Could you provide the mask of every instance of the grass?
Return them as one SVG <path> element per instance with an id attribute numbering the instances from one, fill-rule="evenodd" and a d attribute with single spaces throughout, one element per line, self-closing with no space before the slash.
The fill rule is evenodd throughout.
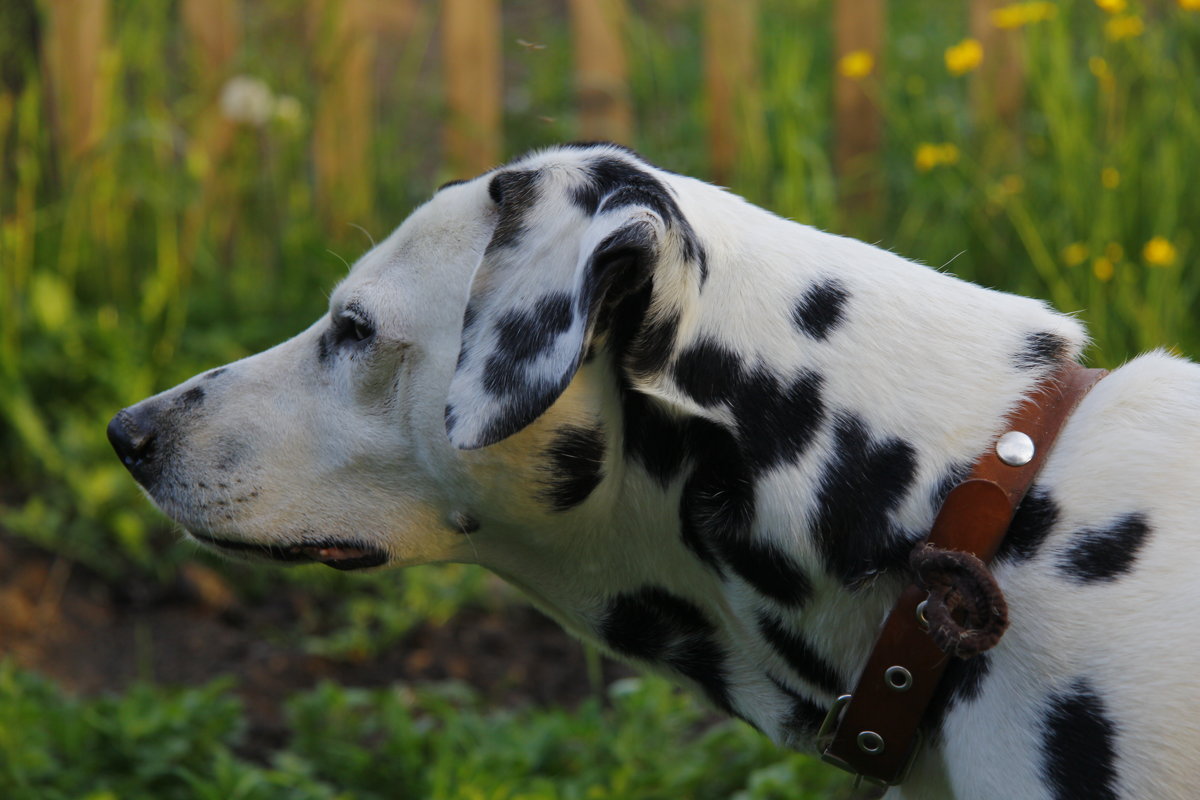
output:
<path id="1" fill-rule="evenodd" d="M 851 797 L 849 777 L 811 769 L 809 758 L 777 750 L 742 722 L 713 722 L 661 679 L 628 679 L 613 685 L 605 709 L 593 700 L 575 711 L 485 708 L 469 688 L 458 684 L 395 690 L 351 690 L 328 683 L 293 698 L 287 707 L 292 739 L 264 765 L 239 754 L 246 722 L 225 681 L 197 689 L 170 689 L 141 684 L 123 695 L 84 700 L 71 698 L 43 679 L 0 662 L 0 795 L 13 800 L 270 800 L 395 800 L 402 797 L 435 800 L 626 800 L 681 798 L 700 800 L 770 800 Z"/>
<path id="2" fill-rule="evenodd" d="M 299 330 L 324 311 L 325 293 L 352 261 L 449 175 L 439 163 L 436 136 L 443 108 L 437 89 L 433 4 L 426 4 L 409 34 L 380 49 L 380 85 L 370 128 L 369 168 L 354 175 L 372 202 L 355 225 L 331 223 L 312 175 L 311 143 L 329 70 L 305 59 L 304 1 L 244 4 L 242 47 L 221 71 L 205 63 L 171 4 L 116 0 L 95 71 L 105 101 L 96 143 L 73 156 L 65 145 L 73 133 L 51 125 L 52 96 L 26 28 L 36 8 L 50 37 L 46 4 L 10 3 L 0 16 L 0 526 L 117 579 L 132 570 L 165 578 L 192 552 L 146 503 L 110 452 L 102 430 L 114 410 L 211 366 L 255 352 Z M 1112 366 L 1148 347 L 1200 352 L 1196 318 L 1200 206 L 1188 194 L 1200 181 L 1200 100 L 1200 14 L 1182 3 L 1138 3 L 1111 15 L 1089 0 L 1015 4 L 1017 12 L 1052 11 L 1019 29 L 1026 80 L 1024 109 L 1010 125 L 971 108 L 970 74 L 950 74 L 945 51 L 967 36 L 967 17 L 933 4 L 893 4 L 881 63 L 860 79 L 884 109 L 888 134 L 876 167 L 882 189 L 878 211 L 868 217 L 844 214 L 832 162 L 830 5 L 816 0 L 761 0 L 759 116 L 745 121 L 758 145 L 743 159 L 730 188 L 784 215 L 836 231 L 859 231 L 886 248 L 988 285 L 1045 298 L 1089 323 L 1094 364 Z M 638 148 L 653 161 L 686 174 L 707 175 L 699 4 L 646 4 L 631 16 L 627 33 Z M 566 20 L 538 1 L 506 2 L 506 149 L 509 153 L 576 137 Z M 320 652 L 361 654 L 429 614 L 442 617 L 482 596 L 480 573 L 458 568 L 353 581 L 333 575 L 313 589 L 329 599 L 339 635 L 313 641 Z M 241 763 L 231 747 L 239 711 L 221 706 L 211 689 L 212 738 L 187 740 L 224 755 L 199 769 L 207 788 L 249 786 L 244 797 L 282 789 L 285 772 Z M 221 114 L 215 75 L 253 75 L 284 101 L 259 124 L 238 123 Z M 136 694 L 104 706 L 69 700 L 42 686 L 20 702 L 12 691 L 0 703 L 0 714 L 32 714 L 30 702 L 79 718 L 153 705 Z M 618 747 L 624 726 L 596 710 L 581 715 L 592 758 Z M 550 796 L 548 785 L 503 784 L 478 795 L 456 794 L 459 779 L 444 775 L 429 796 Z M 288 752 L 312 796 L 340 796 L 317 769 L 320 752 Z M 563 773 L 552 779 L 563 796 L 619 796 L 612 783 L 591 784 Z M 652 775 L 706 765 L 704 755 L 679 751 L 646 768 Z M 765 786 L 796 762 L 766 760 L 741 785 Z M 64 729 L 27 766 L 83 745 Z M 470 735 L 493 736 L 500 721 L 469 712 L 479 729 L 454 742 L 473 757 Z M 251 589 L 302 576 L 238 572 Z M 527 712 L 522 725 L 570 725 L 564 718 Z M 754 737 L 723 733 L 754 754 Z M 349 692 L 338 701 L 358 709 L 364 698 Z M 665 733 L 645 748 L 657 754 L 670 737 Z M 135 797 L 131 783 L 104 790 Z M 5 681 L 33 681 L 8 670 Z"/>

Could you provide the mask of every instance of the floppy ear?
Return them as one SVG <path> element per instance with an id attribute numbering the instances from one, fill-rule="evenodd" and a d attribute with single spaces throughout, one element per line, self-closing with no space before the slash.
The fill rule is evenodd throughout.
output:
<path id="1" fill-rule="evenodd" d="M 488 189 L 500 206 L 500 220 L 474 278 L 464 319 L 462 344 L 445 411 L 448 437 L 459 449 L 474 449 L 496 443 L 528 426 L 560 396 L 577 371 L 607 301 L 641 287 L 647 281 L 662 239 L 663 221 L 652 209 L 636 204 L 621 205 L 590 216 L 570 204 L 539 203 L 535 172 L 499 172 Z"/>

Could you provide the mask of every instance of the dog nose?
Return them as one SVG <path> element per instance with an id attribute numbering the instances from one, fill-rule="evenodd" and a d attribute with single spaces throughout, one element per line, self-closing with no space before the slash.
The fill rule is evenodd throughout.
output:
<path id="1" fill-rule="evenodd" d="M 144 485 L 154 476 L 153 459 L 154 444 L 156 436 L 153 423 L 144 412 L 140 413 L 137 406 L 120 410 L 107 425 L 107 436 L 117 455 L 136 480 Z"/>

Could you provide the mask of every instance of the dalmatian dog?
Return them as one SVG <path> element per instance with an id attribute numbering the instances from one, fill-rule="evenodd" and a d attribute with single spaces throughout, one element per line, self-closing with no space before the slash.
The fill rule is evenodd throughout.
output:
<path id="1" fill-rule="evenodd" d="M 874 247 L 781 219 L 717 187 L 657 168 L 617 145 L 567 145 L 531 154 L 469 181 L 446 185 L 353 267 L 314 326 L 270 350 L 207 372 L 117 413 L 108 430 L 117 453 L 154 502 L 202 544 L 228 554 L 280 562 L 322 562 L 340 570 L 451 561 L 483 564 L 519 588 L 572 633 L 642 667 L 665 673 L 788 748 L 813 749 L 817 727 L 836 696 L 852 688 L 884 617 L 908 581 L 908 552 L 928 533 L 941 499 L 1002 430 L 1005 418 L 1058 364 L 1078 359 L 1087 339 L 1080 322 L 1037 301 L 988 290 Z M 1009 603 L 1010 628 L 996 648 L 968 660 L 954 659 L 925 721 L 925 745 L 895 797 L 1048 800 L 1196 797 L 1200 787 L 1200 603 L 1200 369 L 1179 358 L 1153 352 L 1122 366 L 1091 391 L 1068 422 L 992 566 Z"/>

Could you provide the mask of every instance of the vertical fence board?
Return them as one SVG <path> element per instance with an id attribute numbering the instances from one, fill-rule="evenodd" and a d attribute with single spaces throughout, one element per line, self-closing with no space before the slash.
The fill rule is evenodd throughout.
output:
<path id="1" fill-rule="evenodd" d="M 844 75 L 837 71 L 835 79 L 834 96 L 835 118 L 835 141 L 834 162 L 840 185 L 841 207 L 845 220 L 865 220 L 877 215 L 881 198 L 880 152 L 883 130 L 881 110 L 877 101 L 878 80 L 871 78 L 857 78 Z M 884 38 L 886 14 L 885 0 L 836 0 L 834 16 L 836 59 L 857 51 L 865 51 L 873 56 L 875 75 L 879 73 Z"/>
<path id="2" fill-rule="evenodd" d="M 370 227 L 371 194 L 372 190 L 370 159 L 374 88 L 372 69 L 375 51 L 372 11 L 374 0 L 313 0 L 310 8 L 314 22 L 318 79 L 318 97 L 313 136 L 313 151 L 317 188 L 317 205 L 330 232 L 339 237 L 350 236 L 349 223 Z"/>
<path id="3" fill-rule="evenodd" d="M 182 15 L 184 26 L 198 53 L 198 60 L 204 71 L 197 77 L 207 81 L 215 81 L 223 77 L 240 45 L 241 37 L 241 27 L 236 0 L 183 0 Z"/>
<path id="4" fill-rule="evenodd" d="M 997 122 L 1011 131 L 1024 104 L 1025 81 L 1024 61 L 1021 55 L 1020 29 L 1003 30 L 994 24 L 991 16 L 995 10 L 1009 4 L 1009 0 L 970 0 L 970 35 L 981 43 L 984 55 L 983 63 L 973 77 L 971 89 L 973 112 L 977 120 L 985 125 Z"/>
<path id="5" fill-rule="evenodd" d="M 580 137 L 584 139 L 606 140 L 632 145 L 633 117 L 629 93 L 629 75 L 624 43 L 627 14 L 625 0 L 570 0 L 569 7 L 576 74 L 575 78 Z"/>
<path id="6" fill-rule="evenodd" d="M 107 37 L 109 14 L 109 0 L 58 0 L 46 4 L 48 27 L 44 40 L 45 68 L 52 94 L 53 124 L 56 138 L 68 161 L 74 161 L 85 155 L 100 140 L 104 125 L 104 110 L 107 104 L 101 61 Z"/>
<path id="7" fill-rule="evenodd" d="M 484 171 L 499 162 L 501 148 L 502 74 L 501 43 L 502 27 L 498 0 L 442 0 L 442 60 L 447 109 L 444 131 L 444 149 L 445 161 L 453 174 L 464 177 Z"/>
<path id="8" fill-rule="evenodd" d="M 706 0 L 704 18 L 704 49 L 711 179 L 720 184 L 730 185 L 736 173 L 750 171 L 760 161 L 765 145 L 762 95 L 758 71 L 758 34 L 759 0 Z"/>
<path id="9" fill-rule="evenodd" d="M 198 245 L 202 227 L 208 219 L 211 209 L 222 204 L 232 207 L 222 195 L 227 189 L 218 178 L 217 168 L 225 157 L 233 140 L 233 123 L 222 115 L 219 105 L 219 97 L 222 86 L 230 76 L 233 62 L 241 43 L 242 29 L 237 0 L 184 0 L 181 9 L 183 27 L 188 37 L 192 51 L 193 74 L 206 105 L 199 112 L 192 129 L 191 155 L 199 154 L 198 168 L 201 188 L 200 201 L 185 208 L 181 238 L 182 261 L 189 264 Z"/>

